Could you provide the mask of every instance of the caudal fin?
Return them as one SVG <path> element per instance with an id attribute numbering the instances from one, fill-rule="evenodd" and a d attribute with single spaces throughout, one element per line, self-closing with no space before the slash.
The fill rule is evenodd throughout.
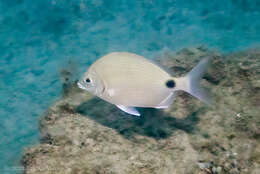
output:
<path id="1" fill-rule="evenodd" d="M 180 83 L 181 82 L 178 88 L 180 89 L 178 90 L 183 90 L 186 92 L 187 92 L 200 100 L 208 104 L 212 103 L 211 102 L 208 92 L 200 86 L 200 81 L 202 77 L 206 71 L 209 64 L 210 60 L 209 58 L 205 58 L 198 63 L 185 77 L 179 78 Z"/>

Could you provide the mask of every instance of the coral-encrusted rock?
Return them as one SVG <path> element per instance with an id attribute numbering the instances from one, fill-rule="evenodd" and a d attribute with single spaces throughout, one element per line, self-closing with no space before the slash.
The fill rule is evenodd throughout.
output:
<path id="1" fill-rule="evenodd" d="M 79 90 L 75 84 L 70 87 L 66 85 L 66 94 L 50 108 L 40 123 L 42 138 L 41 144 L 27 149 L 22 160 L 26 174 L 59 174 L 108 173 L 128 174 L 143 173 L 151 174 L 156 173 L 160 174 L 213 173 L 259 173 L 260 153 L 259 137 L 260 129 L 259 105 L 260 101 L 260 51 L 252 50 L 223 56 L 208 51 L 204 48 L 194 48 L 192 49 L 184 49 L 177 53 L 165 53 L 159 60 L 163 66 L 167 67 L 174 76 L 181 76 L 188 72 L 202 58 L 206 56 L 213 57 L 212 65 L 202 81 L 203 85 L 211 90 L 213 101 L 213 106 L 207 106 L 189 95 L 181 92 L 172 106 L 166 110 L 146 109 L 140 109 L 142 116 L 139 118 L 125 114 L 112 105 L 90 95 L 86 92 Z"/>

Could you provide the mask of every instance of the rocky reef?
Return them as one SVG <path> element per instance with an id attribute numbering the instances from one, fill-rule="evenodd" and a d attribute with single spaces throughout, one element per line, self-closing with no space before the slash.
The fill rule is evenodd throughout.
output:
<path id="1" fill-rule="evenodd" d="M 212 64 L 202 81 L 203 86 L 211 92 L 213 102 L 211 106 L 206 105 L 188 94 L 180 92 L 171 107 L 163 110 L 140 108 L 141 117 L 131 116 L 122 112 L 114 106 L 99 99 L 78 88 L 73 80 L 70 80 L 71 72 L 62 71 L 65 76 L 63 97 L 52 105 L 40 121 L 41 143 L 25 150 L 22 161 L 26 174 L 133 174 L 139 173 L 146 174 L 190 174 L 194 173 L 203 174 L 223 173 L 230 174 L 250 173 L 255 174 L 260 173 L 260 64 L 260 53 L 259 48 L 226 55 L 209 51 L 203 47 L 183 49 L 176 53 L 166 52 L 156 58 L 160 64 L 166 67 L 175 76 L 183 76 L 205 56 L 212 56 Z"/>

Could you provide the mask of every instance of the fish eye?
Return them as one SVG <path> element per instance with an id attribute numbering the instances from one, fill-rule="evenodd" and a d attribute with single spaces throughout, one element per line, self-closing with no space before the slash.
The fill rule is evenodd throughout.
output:
<path id="1" fill-rule="evenodd" d="M 85 81 L 86 83 L 90 83 L 91 81 L 88 77 Z"/>
<path id="2" fill-rule="evenodd" d="M 174 88 L 175 86 L 176 85 L 174 80 L 169 80 L 164 84 L 169 88 Z"/>

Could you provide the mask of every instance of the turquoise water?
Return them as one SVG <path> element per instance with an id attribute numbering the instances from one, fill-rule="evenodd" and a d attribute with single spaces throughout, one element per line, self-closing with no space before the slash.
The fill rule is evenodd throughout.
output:
<path id="1" fill-rule="evenodd" d="M 39 137 L 38 128 L 38 118 L 61 94 L 62 85 L 60 80 L 59 71 L 70 60 L 76 62 L 78 69 L 78 73 L 82 73 L 88 65 L 102 55 L 112 51 L 131 51 L 147 57 L 151 57 L 164 49 L 177 50 L 186 47 L 202 45 L 225 52 L 230 52 L 258 46 L 260 42 L 260 1 L 256 0 L 140 0 L 72 0 L 68 1 L 62 0 L 0 0 L 0 138 L 0 166 L 8 167 L 17 165 L 24 147 L 37 143 Z"/>

